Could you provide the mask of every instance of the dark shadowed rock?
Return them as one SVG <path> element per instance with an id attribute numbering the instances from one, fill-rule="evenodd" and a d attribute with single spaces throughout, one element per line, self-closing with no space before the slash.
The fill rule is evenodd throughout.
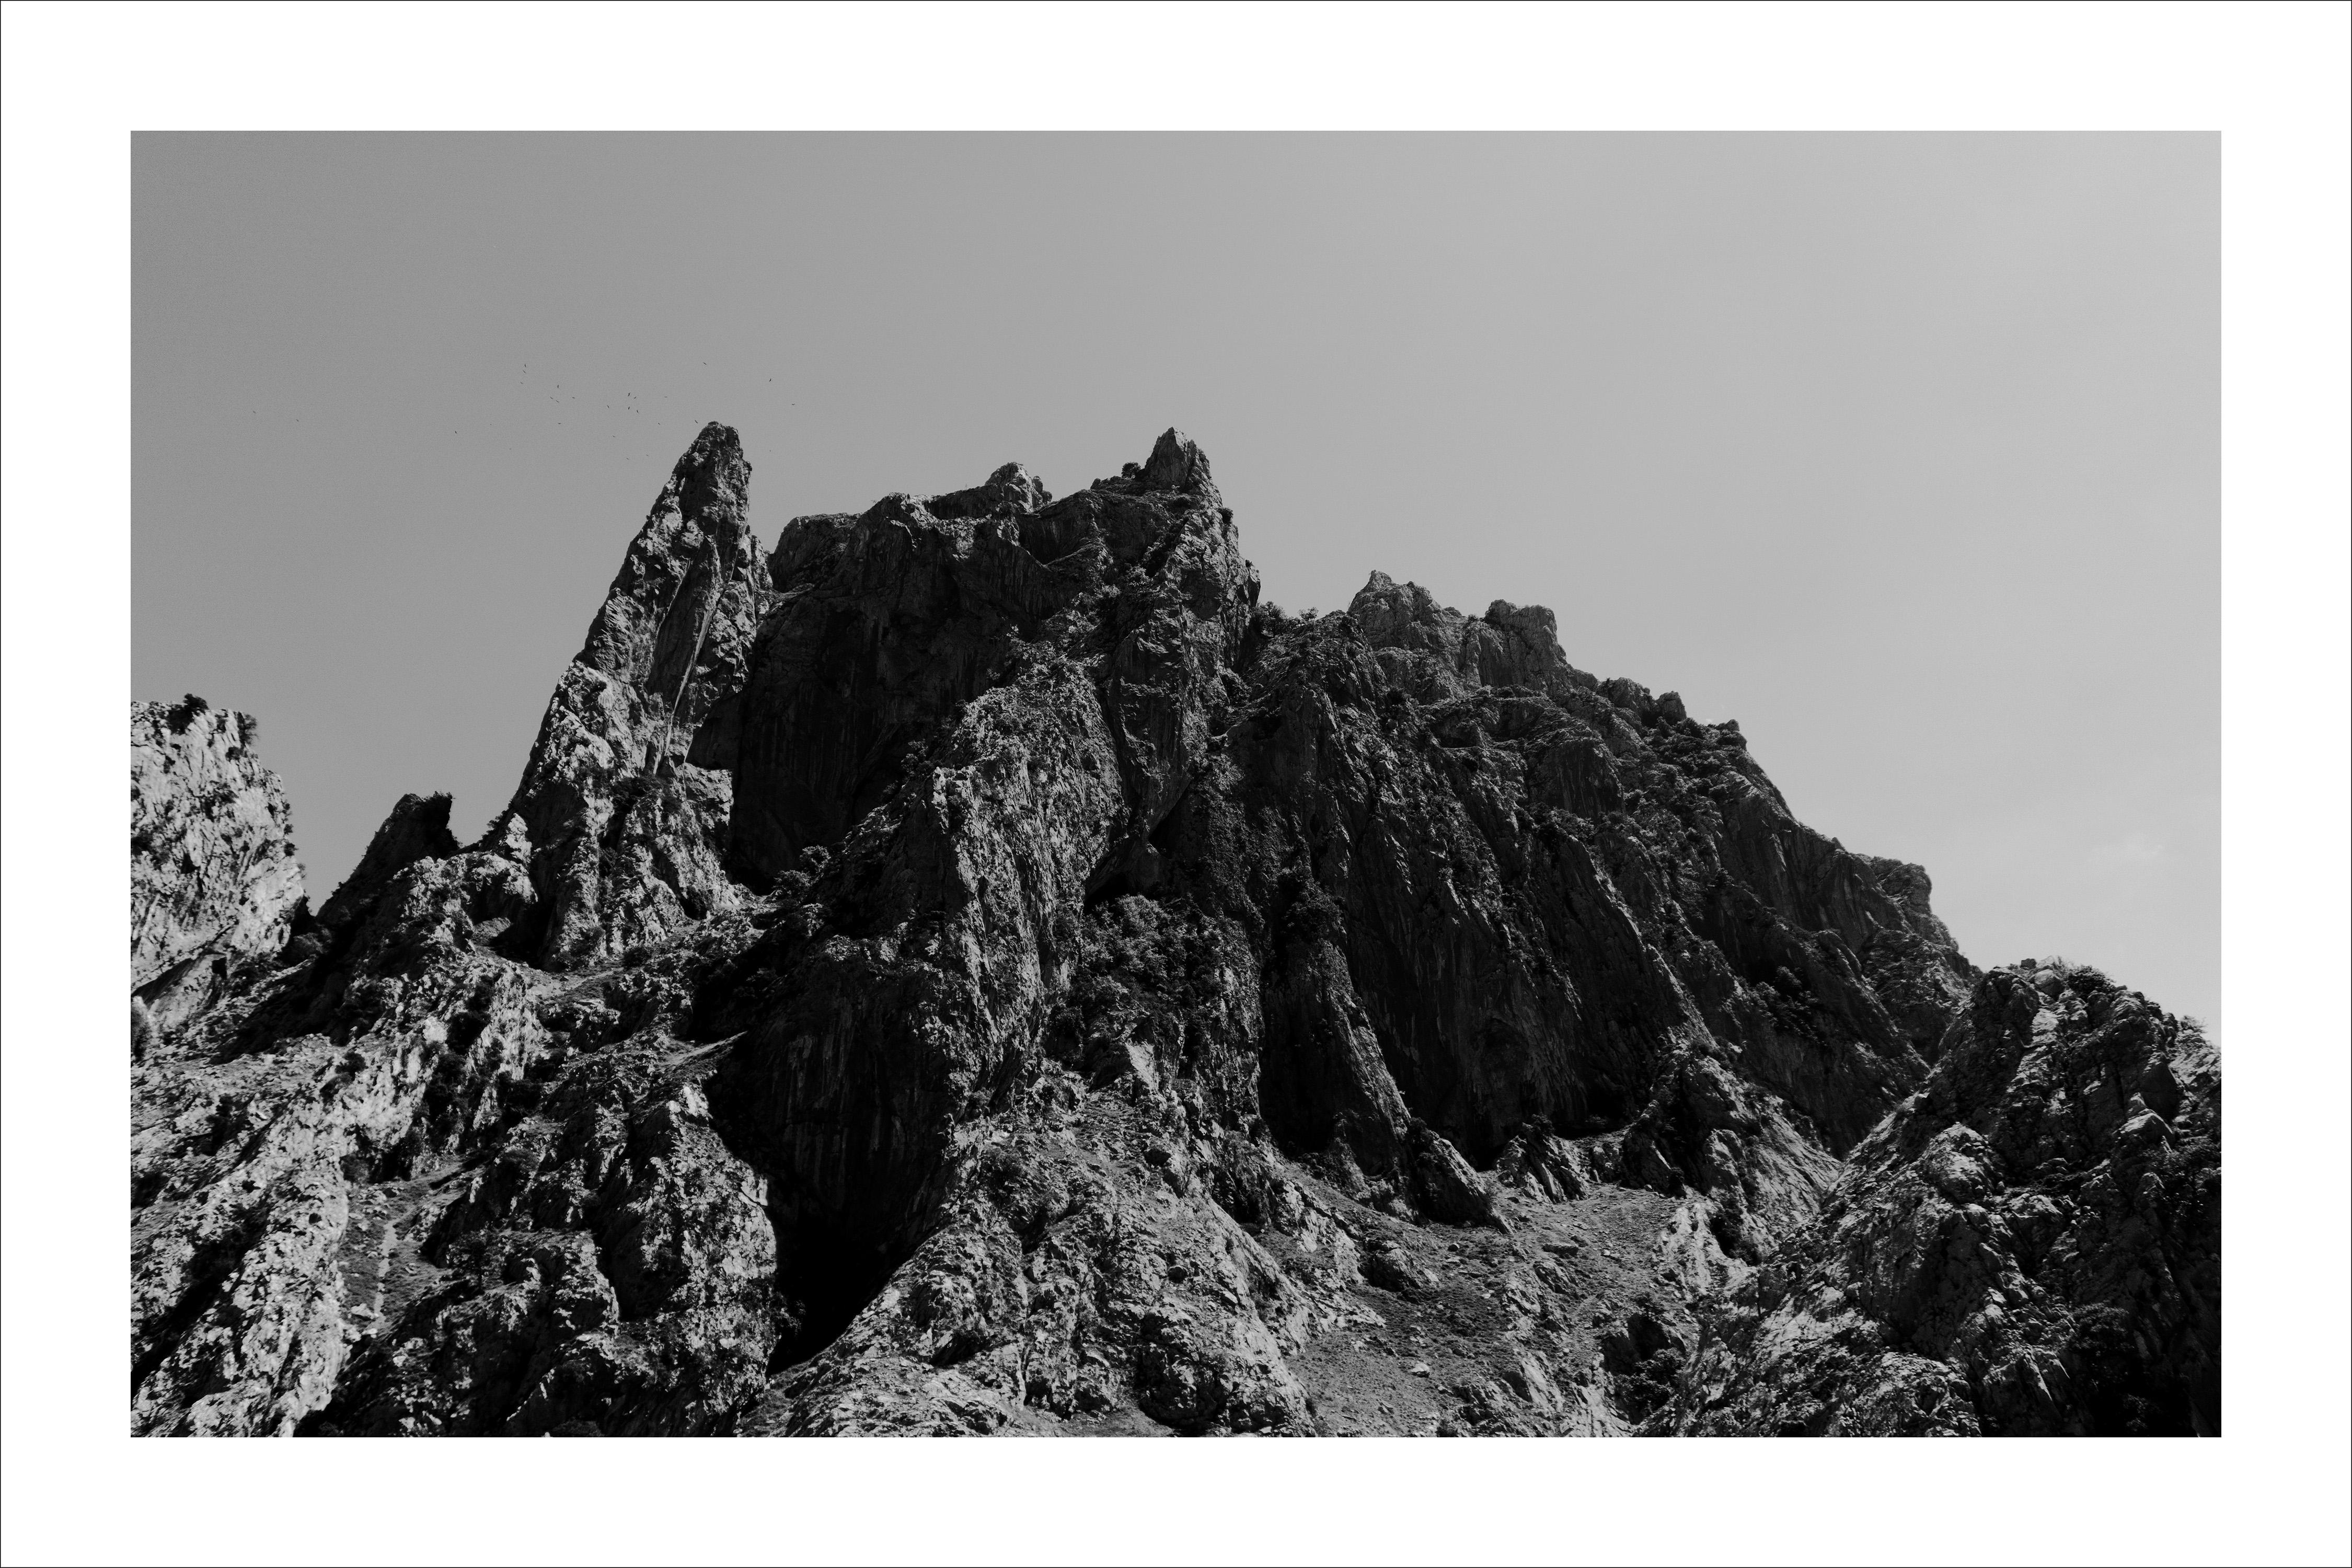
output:
<path id="1" fill-rule="evenodd" d="M 373 907 L 394 875 L 423 858 L 445 858 L 457 853 L 459 847 L 447 826 L 452 800 L 446 793 L 423 797 L 413 794 L 402 796 L 373 836 L 358 866 L 317 913 L 320 924 L 334 931 L 349 927 Z"/>

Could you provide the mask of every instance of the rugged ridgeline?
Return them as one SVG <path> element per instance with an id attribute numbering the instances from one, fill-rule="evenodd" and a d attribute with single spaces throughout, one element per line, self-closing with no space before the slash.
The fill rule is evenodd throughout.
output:
<path id="1" fill-rule="evenodd" d="M 1930 911 L 1924 871 L 1852 852 L 1797 824 L 1732 725 L 1566 662 L 1549 612 L 1498 603 L 1472 619 L 1376 574 L 1346 613 L 1297 619 L 1263 604 L 1203 455 L 1171 430 L 1143 462 L 1057 501 L 1015 464 L 972 489 L 792 521 L 764 556 L 749 531 L 748 468 L 733 432 L 713 425 L 678 464 L 551 701 L 513 803 L 470 847 L 450 837 L 447 797 L 405 797 L 318 914 L 292 908 L 283 804 L 234 716 L 135 709 L 134 921 L 133 1427 L 148 1433 L 2072 1433 L 2219 1431 L 2219 1064 L 2196 1028 L 2079 966 L 1973 969 Z"/>

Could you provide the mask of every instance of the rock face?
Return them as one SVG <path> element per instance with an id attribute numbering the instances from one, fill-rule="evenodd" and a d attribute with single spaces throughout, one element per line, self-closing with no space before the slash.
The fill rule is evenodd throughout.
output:
<path id="1" fill-rule="evenodd" d="M 2061 1435 L 2214 1434 L 2220 1430 L 2220 1079 L 2217 1055 L 2201 1035 L 2086 967 L 2027 964 L 1984 976 L 1928 1080 L 1863 1143 L 1811 1230 L 1736 1290 L 1701 1305 L 1702 1348 L 1681 1403 L 1682 1429 L 1706 1432 Z"/>
<path id="2" fill-rule="evenodd" d="M 1264 603 L 1204 453 L 1171 429 L 1142 462 L 1058 500 L 1015 464 L 970 489 L 788 522 L 772 552 L 753 544 L 740 445 L 714 425 L 677 465 L 551 704 L 513 803 L 470 847 L 449 837 L 447 797 L 405 797 L 319 915 L 292 915 L 141 1047 L 133 1086 L 134 1429 L 373 1434 L 2219 1431 L 2218 1062 L 2194 1029 L 2081 968 L 1978 973 L 1933 915 L 1920 868 L 1853 853 L 1797 824 L 1732 725 L 1568 663 L 1549 612 L 1497 602 L 1474 619 L 1375 573 L 1347 612 L 1302 620 Z"/>
<path id="3" fill-rule="evenodd" d="M 232 969 L 284 944 L 301 900 L 302 874 L 291 837 L 290 812 L 279 782 L 255 756 L 258 725 L 250 716 L 215 708 L 191 695 L 173 704 L 133 702 L 131 712 L 131 973 L 134 1042 L 143 1042 L 159 1015 L 167 1023 L 202 1007 L 226 991 Z"/>
<path id="4" fill-rule="evenodd" d="M 583 645 L 551 698 L 520 786 L 492 834 L 529 865 L 539 904 L 508 950 L 556 968 L 610 957 L 736 905 L 736 892 L 721 870 L 747 655 L 770 592 L 767 568 L 746 516 L 751 469 L 733 429 L 711 424 L 680 460 L 632 545 Z"/>

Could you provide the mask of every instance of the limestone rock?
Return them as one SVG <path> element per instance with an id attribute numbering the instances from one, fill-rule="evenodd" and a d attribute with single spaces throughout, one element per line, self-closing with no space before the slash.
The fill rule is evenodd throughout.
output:
<path id="1" fill-rule="evenodd" d="M 583 646 L 551 697 L 521 784 L 491 838 L 516 828 L 524 836 L 538 900 L 535 956 L 559 965 L 609 956 L 735 905 L 733 887 L 719 868 L 740 724 L 740 700 L 751 639 L 769 595 L 767 566 L 748 521 L 750 468 L 733 429 L 712 423 L 680 459 L 632 544 Z"/>
<path id="2" fill-rule="evenodd" d="M 2086 967 L 2026 964 L 1984 976 L 1927 1082 L 1863 1142 L 1811 1228 L 1737 1292 L 1701 1310 L 1706 1346 L 1684 1392 L 1683 1425 L 1696 1431 L 1891 1434 L 1939 1431 L 2032 1436 L 2214 1435 L 2221 1427 L 2220 1120 L 2218 1056 L 2200 1032 Z"/>
<path id="3" fill-rule="evenodd" d="M 240 942 L 200 1007 L 148 1036 L 133 1070 L 134 1430 L 446 1435 L 2218 1431 L 2218 1063 L 2196 1032 L 2082 968 L 1977 972 L 1934 915 L 1923 869 L 1853 852 L 1797 823 L 1731 723 L 1570 664 L 1550 612 L 1498 601 L 1473 618 L 1376 574 L 1345 613 L 1296 618 L 1265 603 L 1200 446 L 1171 429 L 1118 475 L 1057 500 L 1016 463 L 968 489 L 793 521 L 757 548 L 740 443 L 713 425 L 677 465 L 551 700 L 512 805 L 469 847 L 448 835 L 446 796 L 405 796 L 318 917 L 246 900 L 236 846 L 285 842 L 275 787 L 244 784 L 261 828 L 178 828 L 203 854 L 149 863 L 150 928 L 156 955 Z M 152 783 L 155 820 L 213 825 L 210 815 Z"/>
<path id="4" fill-rule="evenodd" d="M 317 913 L 318 924 L 332 931 L 347 929 L 373 906 L 395 875 L 423 858 L 445 858 L 458 852 L 458 845 L 447 826 L 452 800 L 446 793 L 426 797 L 411 794 L 402 796 L 373 836 L 358 866 Z"/>
<path id="5" fill-rule="evenodd" d="M 134 1040 L 200 1011 L 225 992 L 235 966 L 281 948 L 290 933 L 302 897 L 302 874 L 291 836 L 290 811 L 279 782 L 258 760 L 257 721 L 190 696 L 176 703 L 134 702 L 131 709 L 131 973 Z"/>

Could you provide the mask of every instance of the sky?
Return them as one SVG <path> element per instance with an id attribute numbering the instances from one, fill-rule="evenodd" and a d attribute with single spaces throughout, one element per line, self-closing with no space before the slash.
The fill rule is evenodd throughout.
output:
<path id="1" fill-rule="evenodd" d="M 1496 597 L 1550 606 L 1576 666 L 1681 693 L 1696 719 L 1736 719 L 1799 818 L 1853 848 L 1924 864 L 1938 911 L 1979 964 L 2063 953 L 2220 1028 L 2220 142 L 2200 134 L 139 134 L 132 146 L 133 697 L 199 695 L 258 717 L 262 758 L 284 779 L 314 901 L 332 890 L 400 794 L 448 790 L 461 837 L 478 832 L 513 791 L 547 698 L 678 453 L 713 418 L 742 433 L 756 525 L 969 485 L 1017 458 L 1062 494 L 1140 458 L 1171 424 L 1202 444 L 1269 598 L 1293 610 L 1342 608 L 1376 568 L 1475 614 Z"/>

